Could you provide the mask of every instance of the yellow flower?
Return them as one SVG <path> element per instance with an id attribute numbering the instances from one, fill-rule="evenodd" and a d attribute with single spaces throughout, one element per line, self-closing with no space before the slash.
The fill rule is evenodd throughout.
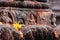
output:
<path id="1" fill-rule="evenodd" d="M 21 26 L 25 26 L 23 24 L 15 23 L 13 25 L 16 30 L 20 30 L 19 29 L 23 27 Z"/>
<path id="2" fill-rule="evenodd" d="M 16 30 L 20 29 L 19 28 L 19 24 L 16 23 L 14 24 L 13 25 Z"/>

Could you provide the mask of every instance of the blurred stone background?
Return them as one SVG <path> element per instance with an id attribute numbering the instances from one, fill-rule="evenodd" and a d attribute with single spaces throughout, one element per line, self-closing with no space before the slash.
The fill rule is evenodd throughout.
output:
<path id="1" fill-rule="evenodd" d="M 48 0 L 49 5 L 50 3 L 50 8 L 52 9 L 56 16 L 57 21 L 56 22 L 59 26 L 60 22 L 60 0 Z"/>

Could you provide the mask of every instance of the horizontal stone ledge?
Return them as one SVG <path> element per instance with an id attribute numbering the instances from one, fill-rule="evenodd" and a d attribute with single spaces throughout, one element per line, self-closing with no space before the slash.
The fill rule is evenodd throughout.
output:
<path id="1" fill-rule="evenodd" d="M 22 2 L 20 1 L 9 1 L 11 2 L 5 1 L 0 1 L 0 7 L 14 7 L 18 8 L 16 7 L 21 8 L 33 8 L 37 9 L 41 8 L 44 9 L 48 9 L 49 8 L 49 4 L 45 3 L 39 2 L 27 1 Z"/>
<path id="2" fill-rule="evenodd" d="M 4 9 L 8 10 L 12 10 L 23 11 L 30 11 L 28 10 L 32 11 L 30 10 L 35 11 L 37 10 L 37 11 L 41 9 L 33 9 L 29 8 L 31 9 L 27 8 L 21 8 L 9 7 L 0 7 L 0 10 L 4 10 Z M 42 9 L 42 10 L 47 12 L 51 10 L 52 9 Z"/>

